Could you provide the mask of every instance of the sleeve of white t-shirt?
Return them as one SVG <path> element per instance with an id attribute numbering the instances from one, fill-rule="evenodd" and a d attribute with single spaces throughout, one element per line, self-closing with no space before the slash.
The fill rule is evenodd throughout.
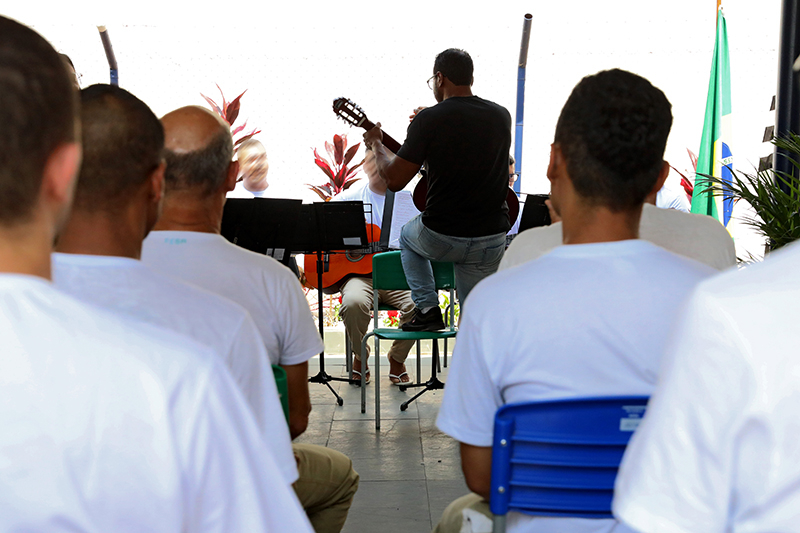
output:
<path id="1" fill-rule="evenodd" d="M 270 283 L 275 283 L 276 297 L 275 304 L 277 337 L 280 343 L 280 365 L 289 366 L 304 363 L 323 350 L 323 344 L 306 299 L 298 280 L 288 268 L 282 267 L 279 275 Z"/>
<path id="2" fill-rule="evenodd" d="M 470 296 L 470 307 L 465 310 L 453 354 L 451 366 L 448 375 L 448 382 L 437 419 L 439 429 L 460 442 L 474 446 L 488 447 L 492 445 L 493 430 L 495 413 L 503 403 L 500 392 L 493 380 L 485 358 L 486 354 L 498 349 L 499 344 L 495 344 L 484 320 L 479 316 L 485 313 L 472 313 L 473 310 L 482 310 L 484 306 L 480 294 L 473 292 Z"/>
<path id="3" fill-rule="evenodd" d="M 286 483 L 274 483 L 281 475 L 274 458 L 263 450 L 263 442 L 249 409 L 226 368 L 219 362 L 214 359 L 205 386 L 196 390 L 180 391 L 172 404 L 173 417 L 177 423 L 178 454 L 185 474 L 185 500 L 187 521 L 183 531 L 194 533 L 248 533 L 296 531 L 311 533 L 311 526 L 293 490 Z"/>
<path id="4" fill-rule="evenodd" d="M 650 533 L 682 532 L 711 533 L 731 531 L 726 525 L 733 495 L 735 435 L 740 429 L 737 418 L 746 407 L 747 390 L 753 386 L 752 373 L 737 356 L 747 345 L 727 319 L 723 309 L 700 290 L 692 299 L 662 363 L 660 381 L 650 401 L 645 418 L 627 448 L 616 483 L 613 511 L 616 517 L 635 529 Z"/>
<path id="5" fill-rule="evenodd" d="M 247 402 L 252 409 L 258 426 L 267 446 L 272 452 L 288 484 L 294 483 L 299 476 L 292 448 L 289 428 L 282 408 L 270 362 L 262 339 L 255 325 L 249 315 L 245 315 L 228 355 L 227 367 L 232 371 L 234 379 L 241 387 Z"/>

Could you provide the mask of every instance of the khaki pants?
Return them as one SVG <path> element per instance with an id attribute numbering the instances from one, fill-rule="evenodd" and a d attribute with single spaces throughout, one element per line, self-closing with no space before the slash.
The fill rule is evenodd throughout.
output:
<path id="1" fill-rule="evenodd" d="M 372 306 L 373 294 L 372 278 L 355 276 L 348 279 L 341 288 L 342 300 L 340 311 L 347 333 L 350 338 L 355 359 L 361 362 L 361 342 L 368 328 Z M 391 306 L 401 311 L 402 316 L 400 322 L 401 326 L 413 317 L 414 304 L 411 298 L 410 291 L 390 291 L 380 290 L 378 294 L 380 303 Z M 388 354 L 392 359 L 400 363 L 404 363 L 415 341 L 398 341 L 393 342 Z"/>
<path id="2" fill-rule="evenodd" d="M 484 520 L 480 520 L 481 524 L 474 527 L 467 527 L 466 531 L 478 533 L 485 531 L 491 532 L 491 523 L 493 516 L 489 509 L 489 502 L 485 500 L 474 492 L 454 500 L 444 511 L 440 520 L 431 533 L 460 533 L 464 524 L 465 510 L 468 518 L 471 515 L 477 519 L 477 515 L 485 516 L 488 520 L 488 530 L 486 529 L 487 524 Z"/>
<path id="3" fill-rule="evenodd" d="M 337 533 L 342 530 L 359 483 L 359 476 L 354 470 L 350 459 L 338 451 L 316 445 L 294 443 L 293 450 L 298 464 L 299 478 L 294 484 L 294 489 L 316 533 Z"/>

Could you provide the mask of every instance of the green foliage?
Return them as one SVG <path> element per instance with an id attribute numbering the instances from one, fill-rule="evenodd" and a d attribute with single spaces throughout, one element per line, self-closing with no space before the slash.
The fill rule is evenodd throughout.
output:
<path id="1" fill-rule="evenodd" d="M 449 297 L 447 293 L 440 293 L 440 301 L 439 306 L 442 311 L 445 323 L 449 325 L 449 320 L 450 316 L 449 312 L 449 308 L 451 304 Z M 454 302 L 454 321 L 457 326 L 460 314 L 460 308 L 458 302 Z"/>
<path id="2" fill-rule="evenodd" d="M 754 174 L 738 173 L 732 170 L 732 178 L 730 183 L 725 182 L 719 178 L 698 173 L 694 187 L 705 187 L 704 191 L 716 196 L 722 196 L 726 191 L 733 195 L 734 201 L 743 200 L 752 206 L 757 216 L 743 218 L 742 222 L 751 227 L 767 239 L 769 250 L 778 249 L 800 238 L 800 189 L 797 182 L 800 177 L 800 136 L 790 133 L 786 137 L 773 139 L 773 144 L 786 151 L 794 171 L 788 174 L 771 169 L 767 169 Z M 782 182 L 789 192 L 785 192 L 781 187 Z"/>

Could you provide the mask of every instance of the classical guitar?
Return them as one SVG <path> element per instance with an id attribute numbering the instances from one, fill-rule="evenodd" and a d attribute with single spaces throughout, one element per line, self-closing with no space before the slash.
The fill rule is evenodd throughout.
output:
<path id="1" fill-rule="evenodd" d="M 370 276 L 372 272 L 372 254 L 363 253 L 358 251 L 349 250 L 326 254 L 327 268 L 322 275 L 322 291 L 327 294 L 333 294 L 340 291 L 343 280 L 352 275 Z M 318 289 L 316 270 L 317 255 L 307 253 L 304 257 L 304 269 L 307 274 L 307 285 Z M 374 224 L 367 224 L 367 236 L 370 243 L 380 241 L 380 228 Z"/>
<path id="2" fill-rule="evenodd" d="M 340 118 L 352 126 L 357 126 L 369 131 L 376 125 L 368 119 L 365 113 L 360 107 L 350 100 L 345 98 L 338 98 L 333 101 L 333 112 Z M 425 211 L 428 187 L 427 175 L 423 169 L 421 173 L 422 177 L 417 184 L 413 192 L 413 198 L 415 206 L 420 212 Z M 515 223 L 519 214 L 519 200 L 515 192 L 509 186 L 507 194 L 506 201 L 508 208 L 508 216 L 511 226 Z M 391 151 L 396 154 L 401 144 L 385 132 L 383 132 L 382 144 Z"/>

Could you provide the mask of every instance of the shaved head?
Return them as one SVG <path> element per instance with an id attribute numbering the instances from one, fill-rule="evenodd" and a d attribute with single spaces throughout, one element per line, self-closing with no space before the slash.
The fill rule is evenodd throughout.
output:
<path id="1" fill-rule="evenodd" d="M 202 194 L 211 194 L 220 188 L 224 182 L 233 156 L 233 145 L 229 125 L 209 110 L 198 106 L 188 106 L 173 111 L 162 117 L 161 122 L 164 128 L 165 142 L 165 156 L 167 163 L 165 176 L 167 191 L 192 189 Z"/>

